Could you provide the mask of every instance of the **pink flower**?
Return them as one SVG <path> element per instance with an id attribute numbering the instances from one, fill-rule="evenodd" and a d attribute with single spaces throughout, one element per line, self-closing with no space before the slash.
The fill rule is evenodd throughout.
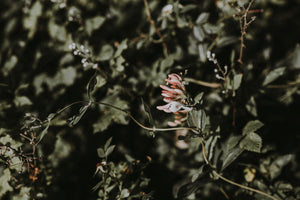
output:
<path id="1" fill-rule="evenodd" d="M 168 85 L 161 85 L 159 86 L 163 89 L 162 92 L 163 99 L 167 104 L 163 106 L 157 106 L 157 109 L 162 110 L 168 113 L 172 112 L 176 112 L 184 110 L 190 111 L 192 109 L 188 107 L 187 108 L 186 95 L 186 90 L 183 82 L 181 77 L 178 75 L 173 73 L 173 74 L 168 75 L 168 79 L 165 80 L 167 84 Z"/>
<path id="2" fill-rule="evenodd" d="M 168 104 L 161 106 L 157 106 L 157 109 L 168 113 L 172 113 L 176 114 L 174 122 L 168 122 L 169 127 L 170 126 L 176 126 L 180 124 L 185 121 L 186 121 L 187 117 L 186 116 L 187 112 L 192 110 L 192 107 L 187 106 L 187 100 L 186 91 L 183 80 L 182 79 L 179 75 L 173 73 L 173 74 L 168 75 L 168 79 L 165 80 L 167 84 L 165 85 L 161 85 L 159 86 L 163 89 L 161 94 L 164 98 L 163 100 Z"/>

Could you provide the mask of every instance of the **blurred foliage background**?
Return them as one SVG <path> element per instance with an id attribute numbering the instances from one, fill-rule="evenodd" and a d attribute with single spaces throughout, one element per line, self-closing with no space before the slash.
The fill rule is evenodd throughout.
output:
<path id="1" fill-rule="evenodd" d="M 199 137 L 185 137 L 187 148 L 181 148 L 173 131 L 161 132 L 146 131 L 136 124 L 126 113 L 114 108 L 89 102 L 100 102 L 107 103 L 127 111 L 140 122 L 150 127 L 167 127 L 167 122 L 174 117 L 155 108 L 163 103 L 159 85 L 164 84 L 169 73 L 183 73 L 190 98 L 196 101 L 198 94 L 203 95 L 201 105 L 201 116 L 205 115 L 203 130 L 210 161 L 218 171 L 231 180 L 247 185 L 273 195 L 278 199 L 300 200 L 299 131 L 300 117 L 299 113 L 300 57 L 299 35 L 300 25 L 300 0 L 255 0 L 251 3 L 246 0 L 216 0 L 212 1 L 178 0 L 72 0 L 2 0 L 0 4 L 0 89 L 0 199 L 203 199 L 269 199 L 261 195 L 247 191 L 224 182 L 211 174 L 204 163 Z M 221 67 L 227 65 L 226 82 L 215 76 L 220 72 L 216 65 L 207 59 L 207 50 L 214 53 Z M 242 24 L 246 13 L 249 24 Z M 208 85 L 204 83 L 213 83 L 215 87 Z"/>

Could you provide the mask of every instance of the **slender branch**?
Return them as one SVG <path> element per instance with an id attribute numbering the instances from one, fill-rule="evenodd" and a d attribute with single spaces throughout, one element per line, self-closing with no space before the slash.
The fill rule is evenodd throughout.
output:
<path id="1" fill-rule="evenodd" d="M 242 6 L 242 11 L 243 15 L 240 18 L 240 27 L 241 31 L 240 42 L 240 53 L 239 57 L 237 61 L 241 64 L 243 64 L 242 58 L 243 56 L 243 49 L 246 47 L 244 43 L 244 39 L 246 34 L 246 30 L 249 25 L 255 20 L 255 16 L 254 18 L 253 16 L 249 22 L 247 22 L 247 16 L 249 12 L 250 8 L 252 5 L 254 1 L 255 0 L 251 0 L 248 5 L 247 8 L 243 7 Z"/>
<path id="2" fill-rule="evenodd" d="M 190 78 L 186 77 L 188 78 L 184 78 L 184 81 L 188 82 L 193 83 L 207 87 L 216 88 L 220 87 L 222 85 L 219 83 L 211 83 L 199 80 L 193 79 L 194 78 Z"/>
<path id="3" fill-rule="evenodd" d="M 215 175 L 224 181 L 229 183 L 231 184 L 247 190 L 255 192 L 268 197 L 274 200 L 279 200 L 273 196 L 259 190 L 246 186 L 239 184 L 228 179 L 224 177 L 218 173 L 214 170 L 213 171 L 214 175 Z"/>
<path id="4" fill-rule="evenodd" d="M 221 186 L 219 189 L 223 195 L 224 195 L 227 200 L 230 200 L 229 196 L 227 194 Z"/>
<path id="5" fill-rule="evenodd" d="M 287 88 L 292 87 L 296 85 L 300 84 L 300 81 L 294 81 L 292 82 L 288 82 L 287 84 L 283 85 L 268 85 L 267 88 L 278 89 L 283 88 Z"/>
<path id="6" fill-rule="evenodd" d="M 245 14 L 244 12 L 246 11 L 241 11 L 239 12 L 238 12 L 232 15 L 226 16 L 225 16 L 222 18 L 218 20 L 218 24 L 219 23 L 223 21 L 228 19 L 237 17 L 238 16 L 244 15 Z M 260 13 L 264 11 L 263 9 L 257 9 L 253 10 L 249 10 L 248 13 L 249 14 L 256 13 Z"/>
<path id="7" fill-rule="evenodd" d="M 164 43 L 162 35 L 160 31 L 156 26 L 154 21 L 151 16 L 151 14 L 147 0 L 144 0 L 144 4 L 146 9 L 147 17 L 148 15 L 148 20 L 153 27 L 156 33 L 162 42 L 163 51 L 165 56 L 167 57 L 168 53 L 167 46 L 165 42 Z"/>
<path id="8" fill-rule="evenodd" d="M 137 125 L 146 130 L 152 131 L 156 132 L 155 131 L 161 132 L 165 131 L 182 130 L 196 130 L 195 128 L 189 127 L 184 127 L 168 128 L 158 128 L 152 127 L 154 128 L 144 126 L 144 125 L 137 121 L 129 112 L 125 110 L 110 104 L 105 103 L 101 102 L 92 102 L 95 104 L 107 106 L 115 109 L 125 113 L 134 121 Z"/>

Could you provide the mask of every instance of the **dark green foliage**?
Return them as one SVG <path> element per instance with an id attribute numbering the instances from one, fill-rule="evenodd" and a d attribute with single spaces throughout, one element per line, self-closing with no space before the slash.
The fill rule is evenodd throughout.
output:
<path id="1" fill-rule="evenodd" d="M 300 1 L 266 0 L 208 0 L 202 1 L 108 0 L 1 0 L 0 7 L 0 199 L 24 200 L 29 199 L 227 199 L 269 199 L 265 196 L 237 187 L 224 180 L 220 176 L 269 194 L 275 198 L 293 200 L 300 199 L 299 118 L 300 55 L 299 36 Z M 157 110 L 156 106 L 163 105 L 160 86 L 171 73 L 180 74 L 186 89 L 185 109 L 190 110 L 176 119 L 188 118 L 178 126 L 190 129 L 168 130 L 167 122 L 174 121 L 174 114 Z"/>

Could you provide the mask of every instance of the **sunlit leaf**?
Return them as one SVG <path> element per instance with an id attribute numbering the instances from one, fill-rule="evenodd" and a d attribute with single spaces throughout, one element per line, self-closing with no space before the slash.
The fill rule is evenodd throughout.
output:
<path id="1" fill-rule="evenodd" d="M 203 28 L 200 26 L 194 26 L 193 29 L 193 33 L 196 39 L 201 42 L 204 40 L 205 34 Z"/>
<path id="2" fill-rule="evenodd" d="M 239 147 L 246 150 L 255 152 L 260 153 L 262 145 L 262 138 L 257 134 L 253 132 L 251 132 L 245 136 L 241 141 L 239 144 Z"/>
<path id="3" fill-rule="evenodd" d="M 13 191 L 13 189 L 10 185 L 9 182 L 11 178 L 11 173 L 9 169 L 7 169 L 9 168 L 5 169 L 0 177 L 0 186 L 1 184 L 0 191 L 0 197 L 3 197 L 4 194 L 10 191 Z"/>
<path id="4" fill-rule="evenodd" d="M 252 120 L 254 121 L 249 121 L 245 126 L 243 129 L 243 135 L 247 135 L 252 132 L 254 132 L 262 127 L 264 124 L 258 120 Z"/>
<path id="5" fill-rule="evenodd" d="M 278 78 L 284 74 L 286 67 L 282 67 L 275 69 L 268 73 L 263 82 L 263 86 L 265 86 L 274 81 Z"/>
<path id="6" fill-rule="evenodd" d="M 201 13 L 196 20 L 197 25 L 198 24 L 202 24 L 206 22 L 207 22 L 207 21 L 209 17 L 209 13 L 203 12 L 205 13 Z"/>
<path id="7" fill-rule="evenodd" d="M 14 100 L 14 104 L 18 107 L 20 107 L 28 105 L 32 105 L 32 102 L 28 97 L 24 96 L 16 96 Z"/>
<path id="8" fill-rule="evenodd" d="M 98 148 L 97 151 L 99 157 L 101 158 L 105 158 L 106 155 L 104 150 L 102 148 Z"/>
<path id="9" fill-rule="evenodd" d="M 91 35 L 93 31 L 94 31 L 100 28 L 103 24 L 105 22 L 105 18 L 101 16 L 95 16 L 97 17 L 90 18 L 86 20 L 85 21 L 85 27 L 88 34 Z"/>
<path id="10" fill-rule="evenodd" d="M 113 146 L 109 146 L 106 151 L 105 154 L 107 156 L 108 156 L 112 153 L 115 148 L 115 145 L 111 145 Z"/>

